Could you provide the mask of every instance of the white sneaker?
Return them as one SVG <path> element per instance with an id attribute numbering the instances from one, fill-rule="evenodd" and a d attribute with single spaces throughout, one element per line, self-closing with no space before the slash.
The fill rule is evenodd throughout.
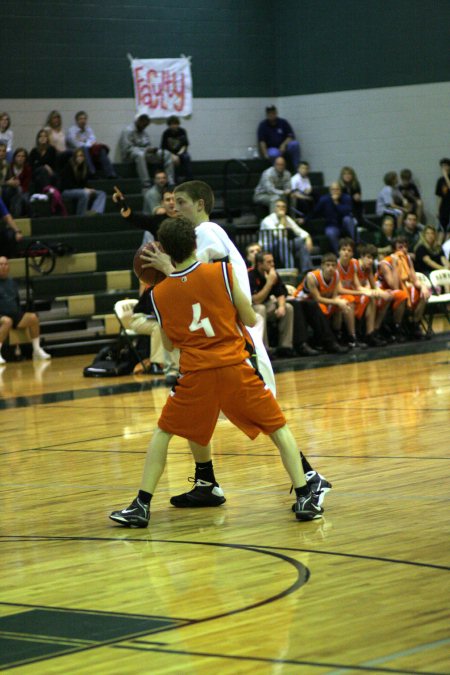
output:
<path id="1" fill-rule="evenodd" d="M 33 352 L 33 359 L 38 360 L 47 360 L 51 359 L 51 355 L 46 352 L 41 348 L 39 348 L 39 349 Z"/>
<path id="2" fill-rule="evenodd" d="M 0 353 L 0 365 L 6 365 L 7 362 L 6 361 L 1 355 Z"/>

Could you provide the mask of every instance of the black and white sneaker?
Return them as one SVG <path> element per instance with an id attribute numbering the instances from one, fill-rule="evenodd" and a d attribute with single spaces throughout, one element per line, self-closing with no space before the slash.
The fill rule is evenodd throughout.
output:
<path id="1" fill-rule="evenodd" d="M 143 528 L 147 527 L 150 519 L 150 512 L 149 505 L 142 503 L 137 496 L 128 508 L 112 512 L 109 517 L 114 521 L 122 525 L 129 527 L 136 527 Z"/>
<path id="2" fill-rule="evenodd" d="M 306 481 L 312 492 L 318 495 L 318 502 L 319 506 L 322 506 L 325 496 L 332 488 L 332 484 L 323 477 L 322 475 L 315 471 L 310 471 L 305 473 L 305 477 Z"/>
<path id="3" fill-rule="evenodd" d="M 223 491 L 218 485 L 199 479 L 195 480 L 191 478 L 188 480 L 195 482 L 194 488 L 190 491 L 170 498 L 170 503 L 176 507 L 180 508 L 197 507 L 214 507 L 219 506 L 226 501 Z"/>
<path id="4" fill-rule="evenodd" d="M 304 521 L 308 521 L 320 518 L 322 517 L 323 509 L 318 502 L 318 495 L 311 491 L 308 495 L 298 497 L 292 508 L 297 520 Z"/>

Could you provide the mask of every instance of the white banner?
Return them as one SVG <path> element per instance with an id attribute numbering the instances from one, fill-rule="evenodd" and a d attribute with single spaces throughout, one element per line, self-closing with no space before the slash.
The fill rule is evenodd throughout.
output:
<path id="1" fill-rule="evenodd" d="M 131 65 L 133 78 L 137 113 L 146 113 L 153 118 L 164 118 L 171 115 L 186 116 L 192 114 L 192 83 L 190 59 L 186 57 L 169 59 L 131 59 Z"/>

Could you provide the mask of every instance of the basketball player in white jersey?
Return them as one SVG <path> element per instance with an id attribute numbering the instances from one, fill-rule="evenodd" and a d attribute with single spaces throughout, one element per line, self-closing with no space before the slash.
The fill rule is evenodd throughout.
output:
<path id="1" fill-rule="evenodd" d="M 214 205 L 214 196 L 210 187 L 202 181 L 190 181 L 179 185 L 174 189 L 176 210 L 195 226 L 197 248 L 196 253 L 197 259 L 203 262 L 226 260 L 232 264 L 240 286 L 251 302 L 251 295 L 247 269 L 243 258 L 224 230 L 217 224 L 209 221 L 209 217 Z M 216 482 L 211 461 L 198 455 L 191 446 L 196 465 L 195 476 L 195 485 L 193 490 L 171 498 L 171 503 L 176 507 L 217 506 L 225 502 L 223 491 Z M 264 325 L 248 329 L 254 342 L 258 369 L 265 383 L 275 395 L 275 381 L 273 371 L 262 337 Z M 320 495 L 318 502 L 322 503 L 326 493 L 330 490 L 331 484 L 312 468 L 301 453 L 302 463 L 306 479 L 312 490 Z M 157 250 L 143 252 L 142 259 L 169 275 L 174 269 L 169 257 Z"/>

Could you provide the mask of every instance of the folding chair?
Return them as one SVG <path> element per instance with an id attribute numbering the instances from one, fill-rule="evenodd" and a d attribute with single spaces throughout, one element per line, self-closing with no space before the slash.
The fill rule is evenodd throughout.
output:
<path id="1" fill-rule="evenodd" d="M 437 287 L 448 286 L 450 287 L 450 269 L 444 270 L 433 270 L 430 274 L 430 278 L 433 289 L 437 290 Z M 450 319 L 447 306 L 450 301 L 450 292 L 432 296 L 430 299 L 435 304 L 442 303 L 443 307 L 442 310 L 448 322 L 450 323 Z"/>
<path id="2" fill-rule="evenodd" d="M 434 307 L 439 304 L 443 304 L 443 311 L 448 321 L 450 322 L 446 304 L 450 302 L 450 293 L 437 295 L 435 292 L 437 286 L 443 283 L 450 283 L 450 270 L 436 270 L 430 273 L 430 279 L 424 274 L 416 271 L 416 276 L 419 282 L 429 288 L 433 293 L 428 300 L 426 310 L 426 325 L 424 319 L 424 327 L 429 335 L 433 333 L 432 327 L 434 315 Z M 440 276 L 442 271 L 444 274 L 443 278 Z M 433 275 L 438 275 L 437 277 Z"/>
<path id="3" fill-rule="evenodd" d="M 114 306 L 114 312 L 119 323 L 120 327 L 119 336 L 124 338 L 135 357 L 142 366 L 144 373 L 148 372 L 148 368 L 137 350 L 134 342 L 134 338 L 138 338 L 139 334 L 129 328 L 130 322 L 133 315 L 133 310 L 138 301 L 137 299 L 125 299 L 116 302 Z"/>

